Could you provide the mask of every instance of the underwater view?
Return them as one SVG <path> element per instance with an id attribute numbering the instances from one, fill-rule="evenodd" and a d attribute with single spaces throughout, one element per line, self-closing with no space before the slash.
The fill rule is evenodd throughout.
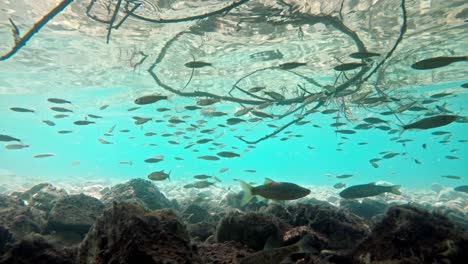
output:
<path id="1" fill-rule="evenodd" d="M 0 0 L 0 263 L 424 263 L 464 263 L 468 257 L 468 1 L 416 0 L 111 0 Z"/>

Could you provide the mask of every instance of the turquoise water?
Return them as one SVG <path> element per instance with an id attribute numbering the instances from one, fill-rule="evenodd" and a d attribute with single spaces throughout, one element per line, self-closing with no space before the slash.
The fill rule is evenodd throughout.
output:
<path id="1" fill-rule="evenodd" d="M 466 125 L 468 90 L 460 86 L 467 83 L 466 61 L 427 71 L 417 71 L 409 67 L 417 61 L 438 56 L 462 56 L 467 54 L 466 35 L 466 3 L 445 1 L 378 1 L 372 4 L 362 1 L 317 1 L 313 4 L 292 1 L 291 6 L 265 1 L 243 1 L 243 5 L 220 17 L 216 14 L 201 21 L 190 20 L 175 24 L 148 23 L 134 17 L 129 18 L 120 29 L 112 32 L 110 43 L 106 44 L 107 26 L 85 16 L 88 3 L 75 1 L 37 34 L 14 56 L 0 63 L 0 133 L 20 138 L 29 148 L 13 150 L 4 147 L 10 143 L 0 142 L 0 184 L 22 188 L 40 182 L 80 184 L 97 182 L 108 185 L 134 178 L 146 178 L 153 171 L 171 171 L 171 181 L 182 184 L 193 181 L 193 176 L 199 174 L 216 175 L 225 185 L 238 185 L 234 178 L 260 184 L 267 178 L 310 186 L 332 186 L 339 181 L 351 185 L 382 181 L 400 185 L 408 191 L 414 189 L 429 190 L 434 183 L 450 187 L 468 184 L 468 158 Z M 267 86 L 270 91 L 288 90 L 284 94 L 287 99 L 295 98 L 298 85 L 303 85 L 313 93 L 324 92 L 327 85 L 340 85 L 360 75 L 360 68 L 342 75 L 332 68 L 350 60 L 349 55 L 363 48 L 381 54 L 368 62 L 367 73 L 382 66 L 377 73 L 358 85 L 358 77 L 350 86 L 377 96 L 376 87 L 393 97 L 400 99 L 400 103 L 381 103 L 366 107 L 351 103 L 354 95 L 345 96 L 344 102 L 330 96 L 317 112 L 306 117 L 307 124 L 290 126 L 275 137 L 253 145 L 246 144 L 236 137 L 242 136 L 248 140 L 256 140 L 293 120 L 293 114 L 286 118 L 226 125 L 226 120 L 241 108 L 241 104 L 225 101 L 204 107 L 225 113 L 222 117 L 206 117 L 199 111 L 186 111 L 183 107 L 196 104 L 197 97 L 176 95 L 163 85 L 179 88 L 188 81 L 191 71 L 185 64 L 194 60 L 209 62 L 214 66 L 195 70 L 192 81 L 184 92 L 207 92 L 225 96 L 236 81 L 244 90 L 256 86 Z M 426 113 L 441 114 L 437 106 L 448 109 L 466 120 L 435 129 L 389 133 L 380 129 L 358 130 L 352 135 L 337 134 L 331 124 L 337 120 L 347 124 L 340 129 L 352 129 L 367 117 L 381 117 L 391 129 L 400 130 L 400 126 L 424 118 Z M 214 1 L 209 5 L 203 1 L 144 1 L 136 15 L 178 17 L 208 13 L 226 6 L 225 1 Z M 21 2 L 9 3 L 0 12 L 0 37 L 9 41 L 0 50 L 4 54 L 12 42 L 10 24 L 6 18 L 11 15 L 23 32 L 52 7 L 44 3 Z M 171 98 L 128 112 L 128 108 L 135 107 L 134 100 L 147 94 L 164 94 Z M 412 101 L 429 109 L 422 111 L 406 111 L 400 114 L 384 116 L 379 114 Z M 221 151 L 232 151 L 242 156 L 211 161 L 196 158 L 205 155 L 214 155 Z M 263 111 L 277 115 L 286 113 L 300 103 L 267 108 Z M 272 68 L 287 62 L 306 62 L 307 66 L 287 71 Z M 69 117 L 61 119 L 52 118 L 59 113 L 51 110 L 54 105 L 73 109 Z M 73 125 L 73 121 L 82 120 L 89 114 L 99 115 L 100 119 L 87 118 L 97 123 L 84 126 Z M 395 158 L 379 160 L 377 169 L 368 160 L 382 157 L 385 151 L 399 153 Z M 350 113 L 350 121 L 344 118 L 344 111 L 325 115 L 319 111 L 343 107 Z M 451 94 L 430 104 L 420 104 L 432 95 L 443 92 Z M 73 105 L 55 105 L 46 100 L 51 97 L 69 99 Z M 90 13 L 107 18 L 105 6 L 98 3 Z M 134 124 L 133 116 L 150 117 L 154 120 L 140 126 Z M 10 111 L 11 106 L 34 109 L 35 113 L 21 113 Z M 149 165 L 143 160 L 162 155 L 163 161 Z M 170 126 L 168 120 L 175 116 L 186 122 Z M 160 84 L 147 72 L 155 65 Z M 253 99 L 235 90 L 234 95 L 237 99 Z M 212 139 L 207 143 L 186 147 L 201 139 Z M 53 157 L 33 158 L 43 153 L 54 153 Z M 407 20 L 407 30 L 402 34 L 404 16 Z M 343 180 L 335 177 L 345 174 L 354 175 Z M 42 120 L 52 120 L 56 126 L 48 126 Z M 441 177 L 445 175 L 460 176 L 457 180 Z M 59 130 L 73 130 L 68 134 L 58 134 Z M 204 129 L 214 129 L 210 134 L 200 133 Z M 436 131 L 450 132 L 443 135 L 432 135 Z M 162 107 L 170 109 L 164 113 L 155 110 Z M 112 136 L 104 136 L 115 125 Z M 32 10 L 30 16 L 20 10 Z M 144 136 L 148 132 L 155 132 L 155 136 Z M 113 144 L 102 144 L 100 138 Z M 223 168 L 230 168 L 224 173 L 219 172 Z M 411 140 L 404 144 L 397 140 Z M 122 18 L 123 9 L 116 18 Z M 100 111 L 102 105 L 110 106 Z M 142 61 L 142 54 L 149 57 Z M 119 132 L 128 128 L 128 133 Z M 406 7 L 403 17 L 402 6 Z"/>
<path id="2" fill-rule="evenodd" d="M 454 123 L 445 127 L 421 131 L 405 131 L 399 139 L 412 139 L 404 145 L 389 139 L 400 134 L 387 135 L 388 131 L 382 131 L 377 129 L 361 130 L 352 135 L 337 135 L 329 124 L 333 123 L 335 114 L 329 115 L 317 113 L 307 118 L 311 122 L 302 126 L 293 126 L 286 130 L 291 130 L 293 135 L 303 135 L 284 141 L 279 140 L 288 134 L 280 133 L 277 137 L 256 144 L 254 148 L 236 138 L 235 135 L 244 135 L 248 139 L 254 139 L 275 130 L 266 124 L 282 124 L 290 120 L 242 124 L 218 128 L 229 117 L 202 117 L 195 111 L 183 111 L 183 106 L 196 103 L 183 104 L 188 100 L 174 98 L 169 102 L 161 102 L 143 106 L 137 110 L 128 113 L 127 108 L 137 106 L 130 100 L 125 103 L 112 103 L 104 110 L 98 109 L 105 102 L 112 102 L 112 95 L 125 92 L 125 88 L 113 88 L 101 90 L 69 91 L 58 94 L 8 95 L 0 97 L 0 113 L 2 117 L 2 133 L 19 138 L 30 147 L 18 150 L 0 149 L 0 163 L 5 175 L 2 181 L 8 181 L 8 175 L 15 173 L 16 177 L 55 182 L 77 182 L 87 180 L 111 179 L 115 182 L 136 178 L 146 178 L 149 173 L 160 170 L 171 171 L 171 181 L 190 181 L 195 174 L 215 175 L 225 184 L 236 184 L 232 179 L 237 178 L 258 184 L 266 177 L 279 181 L 287 181 L 305 185 L 318 185 L 331 186 L 337 182 L 343 182 L 349 185 L 380 181 L 384 181 L 399 184 L 408 189 L 429 189 L 434 182 L 447 186 L 456 186 L 468 183 L 468 152 L 464 141 L 468 140 L 465 123 Z M 48 108 L 56 105 L 46 101 L 51 97 L 65 98 L 73 102 L 72 106 L 60 105 L 74 110 L 70 117 L 59 119 L 52 118 L 57 113 Z M 466 113 L 467 92 L 443 100 L 459 115 Z M 220 151 L 232 151 L 243 155 L 236 158 L 222 158 L 216 162 L 196 158 L 203 155 L 215 155 Z M 373 168 L 368 161 L 373 158 L 379 158 L 382 151 L 389 151 L 407 154 L 378 162 L 380 168 Z M 96 124 L 85 126 L 73 125 L 74 120 L 83 120 L 88 113 L 104 117 L 96 120 Z M 361 114 L 385 118 L 392 128 L 399 129 L 398 122 L 394 116 L 381 116 L 376 113 L 360 110 Z M 458 86 L 462 83 L 452 83 L 436 87 L 410 88 L 409 92 L 440 90 Z M 196 145 L 187 149 L 183 147 L 202 138 L 207 138 L 226 145 L 222 149 L 209 143 Z M 185 122 L 172 127 L 167 126 L 168 115 L 175 116 L 191 115 Z M 133 124 L 132 116 L 151 117 L 155 120 L 164 120 L 160 124 L 152 121 L 140 126 Z M 208 123 L 193 133 L 184 129 L 197 120 L 204 120 Z M 22 107 L 34 109 L 37 113 L 21 113 L 10 111 L 9 107 Z M 161 154 L 165 160 L 155 164 L 148 164 L 143 160 Z M 403 114 L 399 117 L 406 122 L 418 119 L 416 114 Z M 236 110 L 234 104 L 217 108 L 231 114 Z M 56 156 L 38 159 L 32 156 L 43 153 L 54 153 Z M 184 135 L 165 137 L 160 135 L 183 130 Z M 462 180 L 442 179 L 441 175 L 458 175 Z M 215 133 L 202 135 L 200 129 L 215 128 Z M 349 179 L 334 179 L 334 175 L 353 174 Z M 433 131 L 449 131 L 449 135 L 432 136 Z M 115 124 L 113 136 L 107 137 L 103 135 Z M 170 111 L 159 113 L 154 109 L 166 106 Z M 51 120 L 57 124 L 49 127 L 41 120 Z M 59 130 L 73 130 L 71 134 L 58 134 Z M 357 121 L 341 128 L 351 128 L 361 122 Z M 114 144 L 100 144 L 99 137 Z M 458 160 L 446 159 L 446 155 L 457 156 Z M 145 132 L 156 132 L 155 136 L 144 136 Z M 230 168 L 225 174 L 218 171 L 222 168 Z M 175 140 L 179 145 L 168 144 L 168 140 Z M 123 129 L 130 129 L 128 133 L 118 132 Z M 446 139 L 450 142 L 443 144 L 438 142 Z M 132 165 L 122 164 L 118 162 L 132 162 Z M 255 169 L 254 173 L 244 171 Z M 184 158 L 179 162 L 175 157 Z M 358 145 L 365 141 L 368 145 Z M 158 146 L 148 146 L 151 142 Z M 183 139 L 187 135 L 192 139 Z M 422 163 L 416 164 L 414 159 Z"/>

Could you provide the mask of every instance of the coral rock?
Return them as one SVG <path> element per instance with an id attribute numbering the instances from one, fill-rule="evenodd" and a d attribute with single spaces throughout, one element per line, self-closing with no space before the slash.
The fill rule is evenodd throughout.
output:
<path id="1" fill-rule="evenodd" d="M 50 212 L 48 218 L 48 224 L 47 229 L 50 231 L 73 232 L 81 234 L 86 234 L 95 221 L 102 213 L 105 206 L 99 199 L 82 194 L 77 195 L 71 195 L 58 201 L 54 207 Z"/>
<path id="2" fill-rule="evenodd" d="M 137 203 L 150 210 L 154 210 L 171 207 L 171 203 L 157 188 L 153 183 L 147 180 L 141 179 L 134 179 L 125 183 L 116 185 L 112 187 L 109 191 L 104 193 L 101 199 L 106 206 L 110 206 L 114 202 L 119 202 L 126 201 L 133 202 Z"/>
<path id="3" fill-rule="evenodd" d="M 18 195 L 18 198 L 27 201 L 29 205 L 36 208 L 47 212 L 50 211 L 58 200 L 67 196 L 67 192 L 64 190 L 56 187 L 49 183 L 42 183 L 32 187 L 32 188 Z"/>
<path id="4" fill-rule="evenodd" d="M 223 217 L 218 224 L 216 234 L 216 242 L 237 241 L 255 250 L 260 250 L 264 247 L 265 243 L 269 237 L 281 238 L 284 230 L 283 223 L 270 216 L 262 215 L 264 214 L 252 213 L 243 214 L 236 212 L 232 212 Z"/>
<path id="5" fill-rule="evenodd" d="M 360 241 L 366 237 L 369 233 L 369 227 L 362 219 L 355 215 L 329 205 L 320 205 L 299 204 L 288 207 L 288 211 L 294 216 L 290 223 L 294 226 L 302 226 L 306 225 L 315 231 L 325 235 L 329 241 L 329 245 L 331 249 L 348 249 L 353 247 Z"/>
<path id="6" fill-rule="evenodd" d="M 149 212 L 137 204 L 131 203 L 123 202 L 105 210 L 103 214 L 92 227 L 81 244 L 78 256 L 78 263 L 94 264 L 115 263 L 144 263 L 148 264 L 153 263 L 200 263 L 199 257 L 194 252 L 190 243 L 189 235 L 182 224 L 177 218 L 173 211 L 168 209 Z"/>
<path id="7" fill-rule="evenodd" d="M 409 206 L 396 206 L 389 209 L 384 219 L 373 228 L 371 235 L 355 248 L 352 254 L 354 260 L 353 263 L 465 263 L 468 258 L 468 236 L 467 232 L 449 221 L 446 217 Z"/>
<path id="8" fill-rule="evenodd" d="M 37 264 L 41 263 L 54 264 L 70 264 L 74 263 L 75 253 L 72 249 L 63 248 L 59 249 L 54 247 L 48 243 L 39 235 L 36 234 L 28 236 L 23 240 L 10 246 L 8 250 L 0 259 L 0 264 L 20 263 L 25 264 Z"/>

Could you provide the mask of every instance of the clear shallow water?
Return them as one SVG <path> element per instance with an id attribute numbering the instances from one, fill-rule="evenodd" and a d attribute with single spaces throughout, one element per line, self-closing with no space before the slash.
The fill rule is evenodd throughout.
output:
<path id="1" fill-rule="evenodd" d="M 350 103 L 352 98 L 345 97 L 347 109 L 353 114 L 351 120 L 345 120 L 343 111 L 328 115 L 317 112 L 303 119 L 311 122 L 301 126 L 293 125 L 275 137 L 259 143 L 253 149 L 235 137 L 240 136 L 254 140 L 274 131 L 269 125 L 281 126 L 293 120 L 292 116 L 277 120 L 218 127 L 240 107 L 237 103 L 223 101 L 212 106 L 228 115 L 221 117 L 204 117 L 200 111 L 184 111 L 184 106 L 196 104 L 196 99 L 174 95 L 156 84 L 147 70 L 161 55 L 161 50 L 172 37 L 182 30 L 192 31 L 170 46 L 155 71 L 163 83 L 175 87 L 184 86 L 192 71 L 183 65 L 193 59 L 213 62 L 213 67 L 196 70 L 192 81 L 185 91 L 205 91 L 226 96 L 235 81 L 254 70 L 294 61 L 307 62 L 308 66 L 292 71 L 311 78 L 323 85 L 332 85 L 338 75 L 332 68 L 340 64 L 338 60 L 349 61 L 348 55 L 356 50 L 353 42 L 329 26 L 304 24 L 300 29 L 304 35 L 298 38 L 299 28 L 297 22 L 275 24 L 257 16 L 286 8 L 273 1 L 252 1 L 222 18 L 210 19 L 194 26 L 194 22 L 154 26 L 131 18 L 122 29 L 114 31 L 109 45 L 105 44 L 105 25 L 91 21 L 82 14 L 87 3 L 74 3 L 40 32 L 15 57 L 0 63 L 0 113 L 2 117 L 0 133 L 20 138 L 29 148 L 18 150 L 0 149 L 0 184 L 8 186 L 43 181 L 73 183 L 98 182 L 106 185 L 134 178 L 146 178 L 150 172 L 162 170 L 171 171 L 171 181 L 185 183 L 197 174 L 216 175 L 225 184 L 238 184 L 231 179 L 238 178 L 261 184 L 265 177 L 307 185 L 331 186 L 339 181 L 349 185 L 380 181 L 403 185 L 403 189 L 430 189 L 433 182 L 452 187 L 467 184 L 468 159 L 466 123 L 455 123 L 442 128 L 423 131 L 407 131 L 399 138 L 414 140 L 403 145 L 389 139 L 399 136 L 376 129 L 358 131 L 352 135 L 337 135 L 330 125 L 338 114 L 347 125 L 341 128 L 351 129 L 368 116 L 384 118 L 392 129 L 399 129 L 400 122 L 393 116 L 382 116 L 378 113 L 397 108 L 397 103 L 386 103 L 364 107 Z M 426 112 L 440 112 L 435 106 L 444 106 L 460 116 L 467 116 L 467 90 L 459 86 L 467 81 L 466 61 L 429 71 L 413 71 L 409 66 L 417 60 L 442 55 L 466 55 L 466 28 L 461 10 L 468 8 L 462 1 L 449 4 L 441 1 L 407 1 L 409 27 L 403 41 L 385 66 L 381 77 L 374 76 L 362 86 L 377 95 L 372 85 L 377 82 L 380 89 L 404 102 L 421 101 L 436 93 L 449 92 L 453 93 L 427 106 L 428 111 L 406 112 L 397 116 L 406 123 L 422 118 Z M 342 22 L 358 34 L 369 50 L 386 54 L 398 36 L 401 20 L 399 1 L 372 4 L 355 1 L 344 6 L 346 15 Z M 286 98 L 293 98 L 298 84 L 303 85 L 305 80 L 290 72 L 273 70 L 262 72 L 239 83 L 243 87 L 264 86 L 277 91 L 286 86 Z M 6 17 L 13 16 L 18 25 L 27 28 L 34 20 L 20 12 L 33 4 L 5 2 L 1 18 L 1 40 L 11 36 Z M 65 105 L 74 111 L 68 118 L 55 119 L 49 107 L 56 106 L 46 101 L 52 96 L 73 101 L 73 106 Z M 327 4 L 318 2 L 304 4 L 301 15 L 331 14 L 339 10 L 341 2 Z M 197 1 L 191 8 L 172 0 L 177 17 L 183 17 L 190 8 L 202 13 L 225 6 L 222 0 L 212 5 Z M 151 93 L 170 95 L 170 100 L 144 106 L 133 112 L 127 112 L 136 98 Z M 197 159 L 201 155 L 215 155 L 220 151 L 233 151 L 243 155 L 238 158 L 209 161 Z M 373 158 L 380 158 L 382 150 L 406 154 L 378 162 L 380 168 L 374 168 L 368 161 Z M 31 17 L 38 18 L 53 5 L 39 1 L 31 10 Z M 90 126 L 75 126 L 73 122 L 84 118 L 88 114 L 103 116 Z M 141 66 L 133 68 L 137 61 L 131 55 L 136 49 L 150 55 Z M 318 111 L 343 107 L 343 101 L 330 98 Z M 133 125 L 132 116 L 150 117 L 163 122 L 149 122 L 142 126 Z M 277 106 L 264 110 L 278 115 L 299 104 Z M 201 143 L 185 150 L 188 144 L 204 138 L 212 139 L 224 147 Z M 9 107 L 33 108 L 37 113 L 19 113 L 11 111 Z M 170 128 L 167 121 L 174 115 L 186 122 Z M 161 154 L 165 160 L 156 164 L 146 164 L 144 160 Z M 198 120 L 207 121 L 195 131 L 186 131 Z M 55 153 L 54 157 L 38 159 L 32 157 L 42 153 Z M 320 92 L 324 88 L 307 84 L 311 92 Z M 441 178 L 442 174 L 461 176 L 460 180 Z M 161 135 L 182 130 L 183 135 L 166 137 Z M 450 135 L 432 136 L 433 131 L 449 131 Z M 113 137 L 102 136 L 115 124 Z M 351 178 L 337 179 L 333 176 L 353 173 Z M 216 128 L 212 134 L 202 134 L 201 129 Z M 52 120 L 57 125 L 48 127 L 41 120 Z M 170 111 L 160 113 L 154 109 L 166 106 Z M 164 16 L 172 13 L 161 2 Z M 113 143 L 105 145 L 98 142 L 99 137 Z M 69 134 L 57 134 L 58 130 L 74 130 Z M 236 91 L 234 96 L 245 99 L 249 97 Z M 302 135 L 282 141 L 287 135 Z M 226 173 L 219 173 L 220 168 L 230 168 Z M 460 158 L 449 161 L 447 154 Z M 145 136 L 145 132 L 155 132 L 155 136 Z M 286 13 L 285 21 L 293 15 Z M 427 17 L 441 17 L 429 21 Z M 131 161 L 132 165 L 118 164 Z M 347 81 L 338 77 L 338 83 Z M 253 174 L 244 170 L 257 170 Z M 170 139 L 179 144 L 169 144 Z M 100 110 L 107 103 L 109 108 Z"/>

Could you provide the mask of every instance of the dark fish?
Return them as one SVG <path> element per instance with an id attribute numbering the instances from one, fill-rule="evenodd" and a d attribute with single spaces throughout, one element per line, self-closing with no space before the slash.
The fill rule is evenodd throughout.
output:
<path id="1" fill-rule="evenodd" d="M 205 180 L 201 180 L 201 181 L 196 182 L 192 184 L 192 188 L 196 188 L 200 189 L 209 187 L 210 186 L 215 184 L 214 182 L 210 182 Z"/>
<path id="2" fill-rule="evenodd" d="M 213 141 L 212 139 L 201 139 L 196 142 L 198 144 L 203 144 Z"/>
<path id="3" fill-rule="evenodd" d="M 64 114 L 59 114 L 52 116 L 57 119 L 68 117 L 68 115 Z"/>
<path id="4" fill-rule="evenodd" d="M 310 190 L 302 187 L 293 183 L 285 182 L 274 182 L 273 180 L 266 178 L 264 185 L 254 187 L 239 179 L 241 186 L 244 191 L 244 195 L 241 202 L 242 206 L 246 204 L 255 196 L 260 196 L 267 199 L 276 200 L 293 200 L 301 198 L 306 196 L 310 194 Z"/>
<path id="5" fill-rule="evenodd" d="M 355 185 L 347 188 L 338 194 L 342 197 L 346 199 L 361 198 L 376 196 L 380 194 L 389 192 L 394 194 L 399 195 L 402 193 L 399 191 L 400 185 L 390 186 L 381 186 L 377 185 L 374 183 L 368 183 L 370 184 Z"/>
<path id="6" fill-rule="evenodd" d="M 459 157 L 447 155 L 447 156 L 444 157 L 447 159 L 452 160 L 456 160 L 461 159 Z"/>
<path id="7" fill-rule="evenodd" d="M 222 168 L 218 171 L 221 173 L 227 172 L 229 169 L 230 168 Z"/>
<path id="8" fill-rule="evenodd" d="M 384 131 L 388 131 L 391 130 L 391 127 L 383 125 L 379 126 L 376 126 L 376 128 Z"/>
<path id="9" fill-rule="evenodd" d="M 100 116 L 92 114 L 88 114 L 88 117 L 98 119 L 103 118 Z"/>
<path id="10" fill-rule="evenodd" d="M 101 138 L 99 138 L 98 141 L 103 144 L 112 144 L 114 143 L 105 140 Z"/>
<path id="11" fill-rule="evenodd" d="M 184 123 L 186 122 L 177 118 L 172 118 L 168 120 L 169 123 L 176 124 Z"/>
<path id="12" fill-rule="evenodd" d="M 453 122 L 458 119 L 458 116 L 452 115 L 438 115 L 440 116 L 436 116 L 425 118 L 416 122 L 402 126 L 403 130 L 414 129 L 427 129 L 444 126 L 449 124 Z"/>
<path id="13" fill-rule="evenodd" d="M 197 106 L 186 106 L 184 107 L 186 110 L 190 110 L 191 111 L 201 109 L 201 107 Z"/>
<path id="14" fill-rule="evenodd" d="M 157 108 L 156 111 L 161 112 L 165 112 L 171 110 L 168 108 Z"/>
<path id="15" fill-rule="evenodd" d="M 397 153 L 387 153 L 389 154 L 385 154 L 382 158 L 386 159 L 390 159 L 401 154 Z"/>
<path id="16" fill-rule="evenodd" d="M 160 181 L 168 179 L 170 180 L 170 175 L 171 171 L 168 172 L 170 173 L 165 173 L 164 170 L 162 170 L 160 171 L 152 172 L 152 173 L 148 175 L 148 179 L 155 181 Z"/>
<path id="17" fill-rule="evenodd" d="M 452 57 L 446 57 L 442 56 L 440 57 L 436 57 L 422 60 L 417 62 L 412 65 L 411 64 L 411 68 L 419 70 L 425 70 L 438 68 L 446 66 L 455 62 L 466 61 L 468 60 L 468 56 Z"/>
<path id="18" fill-rule="evenodd" d="M 27 112 L 34 113 L 35 111 L 30 109 L 19 107 L 11 107 L 10 110 L 17 112 L 21 112 L 25 113 Z"/>
<path id="19" fill-rule="evenodd" d="M 365 142 L 359 142 L 358 145 L 367 145 L 369 143 Z"/>
<path id="20" fill-rule="evenodd" d="M 149 159 L 145 159 L 144 162 L 147 163 L 157 163 L 163 160 L 163 158 L 147 158 Z"/>
<path id="21" fill-rule="evenodd" d="M 325 114 L 331 114 L 335 113 L 339 111 L 338 109 L 326 109 L 328 110 L 324 110 L 320 113 Z"/>
<path id="22" fill-rule="evenodd" d="M 461 88 L 468 88 L 468 83 L 465 83 L 459 86 L 463 87 Z"/>
<path id="23" fill-rule="evenodd" d="M 50 126 L 55 126 L 55 123 L 49 120 L 43 120 L 42 122 Z"/>
<path id="24" fill-rule="evenodd" d="M 415 163 L 419 165 L 422 164 L 418 159 L 414 159 Z"/>
<path id="25" fill-rule="evenodd" d="M 74 131 L 66 130 L 62 130 L 57 132 L 60 134 L 66 134 L 71 133 Z"/>
<path id="26" fill-rule="evenodd" d="M 235 112 L 234 115 L 235 116 L 237 117 L 242 116 L 246 114 L 254 109 L 253 107 L 244 107 L 246 108 L 242 108 Z"/>
<path id="27" fill-rule="evenodd" d="M 436 102 L 438 102 L 438 100 L 428 99 L 424 100 L 420 103 L 423 104 L 430 104 Z"/>
<path id="28" fill-rule="evenodd" d="M 468 193 L 468 185 L 464 185 L 456 187 L 455 186 L 454 190 L 460 192 Z"/>
<path id="29" fill-rule="evenodd" d="M 219 160 L 220 158 L 216 156 L 206 155 L 204 156 L 200 156 L 196 158 L 199 159 L 200 159 L 212 161 Z"/>
<path id="30" fill-rule="evenodd" d="M 47 153 L 43 154 L 39 154 L 32 157 L 36 158 L 43 158 L 55 156 L 55 154 L 51 153 Z"/>
<path id="31" fill-rule="evenodd" d="M 230 118 L 226 120 L 227 124 L 230 125 L 234 125 L 238 124 L 242 122 L 245 122 L 245 120 L 240 118 Z"/>
<path id="32" fill-rule="evenodd" d="M 271 102 L 266 102 L 264 103 L 263 103 L 257 106 L 256 108 L 260 110 L 261 110 L 273 105 L 275 103 Z"/>
<path id="33" fill-rule="evenodd" d="M 334 67 L 334 70 L 339 71 L 347 71 L 356 69 L 361 67 L 367 65 L 366 63 L 346 63 Z"/>
<path id="34" fill-rule="evenodd" d="M 200 99 L 197 101 L 197 105 L 204 106 L 212 105 L 218 102 L 220 102 L 220 99 L 214 98 L 203 98 L 205 99 Z"/>
<path id="35" fill-rule="evenodd" d="M 346 125 L 346 123 L 338 122 L 330 124 L 331 127 L 338 127 Z"/>
<path id="36" fill-rule="evenodd" d="M 78 120 L 80 121 L 75 121 L 74 124 L 77 125 L 85 125 L 94 124 L 96 123 L 92 121 L 82 120 Z"/>
<path id="37" fill-rule="evenodd" d="M 455 180 L 463 179 L 459 176 L 449 175 L 444 175 L 440 177 L 442 177 L 452 179 L 457 179 Z"/>
<path id="38" fill-rule="evenodd" d="M 267 87 L 252 87 L 254 88 L 250 88 L 248 91 L 248 92 L 253 93 L 259 92 L 260 91 L 266 88 Z"/>
<path id="39" fill-rule="evenodd" d="M 294 69 L 298 67 L 307 65 L 307 63 L 293 62 L 287 62 L 289 63 L 284 63 L 279 65 L 279 68 L 285 70 L 289 70 Z"/>
<path id="40" fill-rule="evenodd" d="M 440 93 L 434 94 L 429 97 L 437 99 L 439 98 L 442 98 L 453 94 L 451 93 L 441 92 L 443 93 Z"/>
<path id="41" fill-rule="evenodd" d="M 276 92 L 272 91 L 265 91 L 264 94 L 267 95 L 273 99 L 277 101 L 280 101 L 285 100 L 285 97 L 282 95 Z"/>
<path id="42" fill-rule="evenodd" d="M 425 144 L 422 144 L 423 149 L 427 149 L 427 144 L 423 143 Z"/>
<path id="43" fill-rule="evenodd" d="M 346 184 L 344 183 L 336 183 L 336 184 L 332 186 L 336 189 L 341 189 L 346 187 Z"/>
<path id="44" fill-rule="evenodd" d="M 218 156 L 227 158 L 240 157 L 240 154 L 239 154 L 232 152 L 228 151 L 225 151 L 217 153 Z"/>
<path id="45" fill-rule="evenodd" d="M 145 136 L 149 136 L 147 137 L 152 136 L 153 136 L 157 135 L 157 133 L 151 132 L 147 132 L 143 135 Z"/>
<path id="46" fill-rule="evenodd" d="M 249 170 L 244 170 L 245 172 L 252 173 L 256 173 L 256 170 L 248 169 Z"/>
<path id="47" fill-rule="evenodd" d="M 122 129 L 124 130 L 121 130 L 118 132 L 127 133 L 131 131 L 127 129 Z"/>
<path id="48" fill-rule="evenodd" d="M 52 103 L 61 104 L 71 104 L 71 102 L 67 100 L 58 98 L 49 98 L 46 100 Z"/>
<path id="49" fill-rule="evenodd" d="M 161 100 L 167 100 L 168 98 L 168 96 L 158 95 L 145 95 L 147 96 L 143 96 L 134 100 L 134 103 L 140 105 L 145 105 L 155 103 Z"/>
<path id="50" fill-rule="evenodd" d="M 341 179 L 348 178 L 349 178 L 353 176 L 352 174 L 345 174 L 341 175 L 335 177 Z"/>
<path id="51" fill-rule="evenodd" d="M 380 56 L 380 54 L 379 53 L 369 52 L 357 52 L 349 55 L 351 58 L 360 59 L 366 59 L 372 57 Z"/>
<path id="52" fill-rule="evenodd" d="M 138 109 L 140 109 L 140 107 L 130 107 L 132 108 L 128 108 L 127 111 L 134 111 Z"/>
<path id="53" fill-rule="evenodd" d="M 242 258 L 234 263 L 243 264 L 274 264 L 289 263 L 284 261 L 291 255 L 295 253 L 304 253 L 313 252 L 315 249 L 311 247 L 312 243 L 312 238 L 310 235 L 306 234 L 301 240 L 294 244 L 288 246 L 278 247 L 270 247 L 266 246 L 262 251 L 255 252 L 248 255 Z"/>
<path id="54" fill-rule="evenodd" d="M 74 111 L 65 108 L 59 107 L 51 107 L 50 109 L 57 112 L 72 112 Z"/>
<path id="55" fill-rule="evenodd" d="M 212 63 L 209 63 L 201 61 L 190 61 L 192 62 L 188 62 L 183 65 L 189 68 L 200 68 L 210 66 L 212 66 Z"/>
<path id="56" fill-rule="evenodd" d="M 353 130 L 342 129 L 344 130 L 338 130 L 334 131 L 337 133 L 346 134 L 354 134 L 357 132 Z"/>
<path id="57" fill-rule="evenodd" d="M 371 124 L 384 123 L 388 122 L 379 118 L 373 117 L 367 117 L 369 118 L 364 118 L 363 121 L 364 121 Z"/>
<path id="58" fill-rule="evenodd" d="M 251 115 L 252 114 L 258 117 L 265 118 L 274 118 L 274 116 L 270 114 L 264 112 L 258 111 L 251 111 Z"/>
<path id="59" fill-rule="evenodd" d="M 98 109 L 103 110 L 104 110 L 110 106 L 106 104 L 107 105 L 103 105 Z"/>
<path id="60" fill-rule="evenodd" d="M 5 146 L 6 149 L 15 150 L 26 148 L 30 147 L 28 146 L 30 145 L 18 144 L 10 144 Z"/>
<path id="61" fill-rule="evenodd" d="M 449 134 L 452 132 L 444 131 L 435 131 L 430 134 L 435 135 L 442 135 Z"/>
<path id="62" fill-rule="evenodd" d="M 358 124 L 358 125 L 353 128 L 359 130 L 369 129 L 373 127 L 372 124 Z"/>

